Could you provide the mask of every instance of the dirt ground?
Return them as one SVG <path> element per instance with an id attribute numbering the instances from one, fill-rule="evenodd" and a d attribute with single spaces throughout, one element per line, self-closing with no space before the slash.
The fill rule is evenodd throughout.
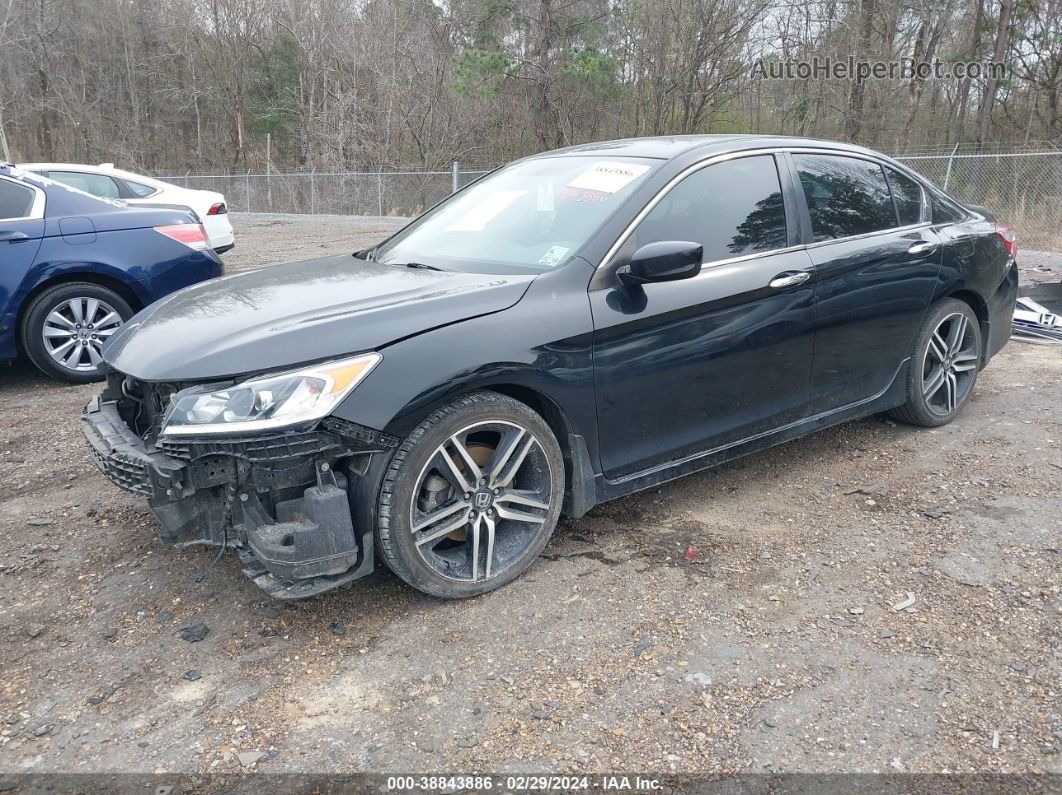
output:
<path id="1" fill-rule="evenodd" d="M 733 773 L 794 771 L 1062 772 L 1062 350 L 1013 342 L 983 373 L 971 402 L 955 424 L 936 430 L 914 429 L 874 416 L 597 508 L 580 520 L 562 522 L 540 561 L 522 578 L 498 592 L 456 603 L 421 596 L 384 571 L 338 592 L 298 604 L 273 603 L 242 575 L 231 552 L 213 566 L 209 549 L 174 550 L 156 541 L 156 524 L 143 501 L 112 486 L 92 466 L 77 423 L 82 406 L 98 388 L 59 386 L 22 364 L 0 370 L 0 641 L 0 772 L 412 771 Z M 400 222 L 390 219 L 235 216 L 239 246 L 226 257 L 229 271 L 364 247 Z M 1025 278 L 1062 279 L 1062 256 L 1022 255 Z M 210 630 L 198 643 L 182 638 L 199 621 Z"/>

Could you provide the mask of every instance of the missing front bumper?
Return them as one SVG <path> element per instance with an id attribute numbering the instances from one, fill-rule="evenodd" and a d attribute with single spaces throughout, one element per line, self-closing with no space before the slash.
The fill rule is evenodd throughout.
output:
<path id="1" fill-rule="evenodd" d="M 81 421 L 95 464 L 115 485 L 144 497 L 161 524 L 161 541 L 178 546 L 205 544 L 233 547 L 239 551 L 245 573 L 267 592 L 278 598 L 305 598 L 371 573 L 373 566 L 373 534 L 371 526 L 355 528 L 350 483 L 366 471 L 369 457 L 392 449 L 397 440 L 379 432 L 339 420 L 328 419 L 315 428 L 245 437 L 194 438 L 146 443 L 125 423 L 117 401 L 95 398 L 86 408 Z"/>

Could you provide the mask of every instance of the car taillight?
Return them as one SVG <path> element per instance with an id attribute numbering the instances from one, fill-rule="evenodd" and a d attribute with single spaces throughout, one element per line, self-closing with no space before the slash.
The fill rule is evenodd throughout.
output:
<path id="1" fill-rule="evenodd" d="M 211 206 L 207 213 L 208 216 L 227 214 L 227 210 L 226 206 L 224 202 L 220 202 Z"/>
<path id="2" fill-rule="evenodd" d="M 155 231 L 191 248 L 204 250 L 209 248 L 209 240 L 202 224 L 177 224 L 154 227 Z"/>
<path id="3" fill-rule="evenodd" d="M 999 224 L 995 224 L 995 231 L 1002 241 L 1012 257 L 1016 258 L 1017 252 L 1017 234 L 1015 229 L 1009 226 Z"/>

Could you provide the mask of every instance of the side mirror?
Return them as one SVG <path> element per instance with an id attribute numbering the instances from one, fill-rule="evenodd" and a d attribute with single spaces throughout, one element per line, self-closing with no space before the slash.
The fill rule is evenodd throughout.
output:
<path id="1" fill-rule="evenodd" d="M 686 241 L 661 241 L 644 245 L 632 255 L 629 263 L 618 270 L 617 274 L 622 282 L 629 285 L 686 279 L 695 276 L 700 272 L 703 255 L 703 247 L 699 244 Z"/>

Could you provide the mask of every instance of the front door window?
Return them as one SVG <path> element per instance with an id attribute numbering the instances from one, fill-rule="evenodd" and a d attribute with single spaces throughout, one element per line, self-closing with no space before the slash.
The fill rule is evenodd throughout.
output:
<path id="1" fill-rule="evenodd" d="M 691 174 L 664 196 L 639 224 L 635 234 L 637 247 L 659 241 L 691 241 L 703 245 L 705 263 L 784 248 L 787 244 L 785 211 L 778 174 L 773 155 L 762 155 L 735 159 L 714 164 Z"/>

